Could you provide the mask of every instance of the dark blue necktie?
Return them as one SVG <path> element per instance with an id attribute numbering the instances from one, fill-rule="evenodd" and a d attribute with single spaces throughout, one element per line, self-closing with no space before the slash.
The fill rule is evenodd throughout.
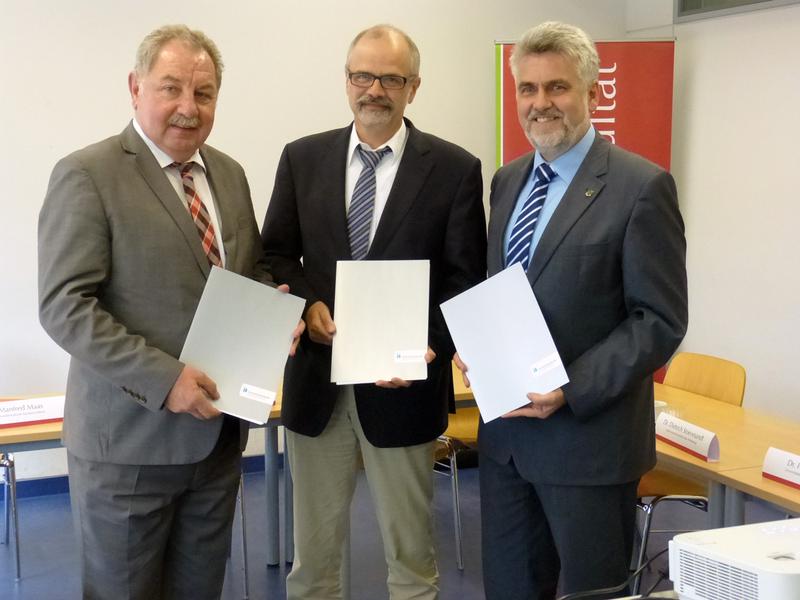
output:
<path id="1" fill-rule="evenodd" d="M 506 256 L 506 267 L 510 266 L 517 262 L 521 263 L 524 270 L 527 271 L 530 257 L 530 248 L 534 232 L 547 195 L 548 187 L 550 182 L 556 174 L 547 163 L 542 163 L 537 167 L 532 191 L 527 198 L 512 230 L 508 245 L 508 250 Z"/>

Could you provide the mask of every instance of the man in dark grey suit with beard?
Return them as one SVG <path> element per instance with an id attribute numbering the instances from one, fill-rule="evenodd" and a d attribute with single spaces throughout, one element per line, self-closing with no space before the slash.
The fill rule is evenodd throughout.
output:
<path id="1" fill-rule="evenodd" d="M 516 262 L 522 263 L 570 378 L 568 384 L 548 394 L 528 394 L 529 405 L 479 427 L 484 585 L 488 600 L 522 600 L 554 598 L 560 577 L 563 593 L 615 586 L 625 581 L 630 560 L 638 478 L 655 464 L 652 373 L 667 361 L 684 336 L 687 325 L 687 294 L 683 226 L 672 176 L 659 167 L 604 140 L 592 129 L 590 115 L 598 102 L 598 57 L 593 43 L 581 29 L 558 23 L 545 23 L 528 31 L 516 47 L 512 59 L 519 119 L 536 150 L 501 168 L 492 181 L 488 255 L 489 276 Z"/>

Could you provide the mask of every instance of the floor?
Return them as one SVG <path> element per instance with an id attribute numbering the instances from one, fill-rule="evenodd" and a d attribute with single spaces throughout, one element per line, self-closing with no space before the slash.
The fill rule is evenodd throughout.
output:
<path id="1" fill-rule="evenodd" d="M 19 500 L 23 577 L 18 583 L 14 581 L 13 555 L 9 548 L 0 545 L 0 597 L 4 600 L 72 600 L 80 597 L 75 540 L 72 531 L 68 494 L 54 494 Z M 483 597 L 481 580 L 478 483 L 477 468 L 460 469 L 460 478 L 465 569 L 460 572 L 456 567 L 449 477 L 436 475 L 435 507 L 437 538 L 441 579 L 441 600 L 477 600 Z M 354 502 L 352 524 L 352 600 L 373 600 L 387 597 L 385 585 L 386 571 L 368 490 L 362 474 Z M 266 567 L 265 548 L 258 542 L 264 531 L 264 474 L 257 472 L 245 475 L 248 556 L 249 562 L 249 598 L 254 600 L 285 598 L 284 580 L 289 566 Z M 705 514 L 693 508 L 668 503 L 657 511 L 655 527 L 673 527 L 677 521 L 688 527 L 702 527 Z M 234 527 L 233 557 L 229 566 L 223 596 L 224 600 L 244 599 L 242 582 L 238 522 Z M 782 515 L 763 505 L 747 502 L 747 522 L 779 519 Z M 642 592 L 657 583 L 660 570 L 666 570 L 666 556 L 662 556 L 646 575 Z M 654 534 L 649 547 L 655 551 L 666 546 L 667 534 Z M 667 580 L 658 584 L 657 590 L 671 589 Z"/>

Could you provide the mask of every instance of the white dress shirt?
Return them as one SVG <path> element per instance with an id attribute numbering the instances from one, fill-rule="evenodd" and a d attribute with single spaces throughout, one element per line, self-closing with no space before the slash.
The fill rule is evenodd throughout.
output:
<path id="1" fill-rule="evenodd" d="M 348 149 L 348 157 L 346 173 L 346 188 L 345 193 L 346 211 L 349 211 L 350 204 L 355 186 L 363 168 L 363 165 L 357 151 L 357 146 L 362 146 L 365 150 L 376 151 L 388 147 L 393 151 L 382 159 L 375 169 L 376 183 L 376 193 L 372 220 L 370 228 L 369 240 L 371 244 L 384 209 L 400 164 L 408 136 L 408 131 L 405 123 L 401 122 L 400 128 L 386 143 L 377 148 L 373 148 L 360 140 L 353 124 Z"/>
<path id="2" fill-rule="evenodd" d="M 206 175 L 204 163 L 198 149 L 186 162 L 193 161 L 192 175 L 196 191 L 208 211 L 214 230 L 215 236 L 220 253 L 221 263 L 224 269 L 226 262 L 226 255 L 222 241 L 221 221 L 215 203 Z M 182 178 L 179 169 L 169 166 L 175 161 L 148 138 L 134 117 L 133 124 L 135 129 L 151 151 L 159 165 L 166 174 L 182 203 L 188 210 L 189 208 L 183 188 Z"/>

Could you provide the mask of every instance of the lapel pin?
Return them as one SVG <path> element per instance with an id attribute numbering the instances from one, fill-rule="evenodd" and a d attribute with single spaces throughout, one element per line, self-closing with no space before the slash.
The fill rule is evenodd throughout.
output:
<path id="1" fill-rule="evenodd" d="M 585 190 L 585 195 L 587 198 L 591 198 L 595 193 L 595 190 L 589 188 Z"/>

